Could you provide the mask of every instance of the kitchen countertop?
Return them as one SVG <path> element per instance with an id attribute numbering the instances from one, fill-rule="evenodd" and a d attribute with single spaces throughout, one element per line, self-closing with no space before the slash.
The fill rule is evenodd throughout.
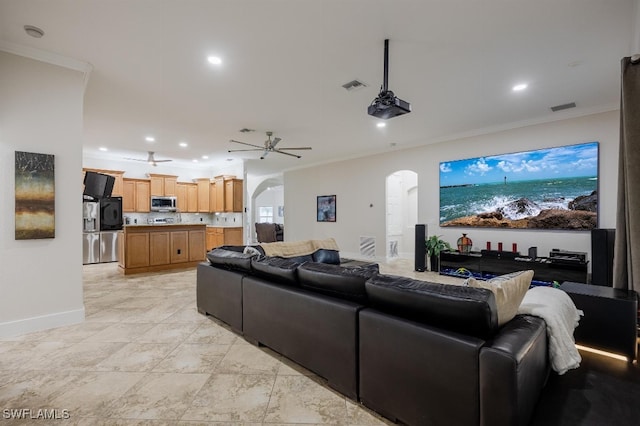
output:
<path id="1" fill-rule="evenodd" d="M 156 228 L 163 227 L 173 228 L 186 227 L 205 227 L 205 224 L 201 224 L 197 223 L 196 224 L 178 223 L 157 223 L 155 224 L 131 224 L 123 226 L 123 230 L 130 229 Z"/>

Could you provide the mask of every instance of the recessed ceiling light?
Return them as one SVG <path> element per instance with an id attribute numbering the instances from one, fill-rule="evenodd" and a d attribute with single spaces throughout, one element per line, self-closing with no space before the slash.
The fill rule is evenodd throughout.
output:
<path id="1" fill-rule="evenodd" d="M 24 25 L 24 29 L 27 34 L 35 38 L 39 38 L 43 37 L 44 33 L 45 32 L 41 29 L 37 27 L 30 25 Z"/>
<path id="2" fill-rule="evenodd" d="M 202 158 L 202 159 L 206 159 L 205 160 L 209 158 L 207 155 L 203 155 Z"/>
<path id="3" fill-rule="evenodd" d="M 105 152 L 103 151 L 107 151 L 109 150 L 105 147 L 99 147 L 99 150 Z"/>
<path id="4" fill-rule="evenodd" d="M 155 138 L 151 136 L 147 136 L 146 138 L 145 136 L 145 140 L 148 142 L 154 142 L 155 140 Z"/>
<path id="5" fill-rule="evenodd" d="M 197 163 L 198 163 L 198 160 L 197 159 L 193 159 L 192 162 Z"/>
<path id="6" fill-rule="evenodd" d="M 386 123 L 382 122 L 379 122 L 375 125 L 379 128 L 381 128 L 386 127 Z"/>
<path id="7" fill-rule="evenodd" d="M 181 147 L 186 147 L 189 145 L 185 142 L 180 142 L 179 145 Z"/>
<path id="8" fill-rule="evenodd" d="M 528 86 L 529 85 L 525 83 L 521 83 L 514 86 L 513 86 L 512 90 L 515 91 L 520 91 L 525 90 Z"/>
<path id="9" fill-rule="evenodd" d="M 209 56 L 208 55 L 207 60 L 210 64 L 217 65 L 221 65 L 222 61 L 220 57 L 214 56 Z"/>

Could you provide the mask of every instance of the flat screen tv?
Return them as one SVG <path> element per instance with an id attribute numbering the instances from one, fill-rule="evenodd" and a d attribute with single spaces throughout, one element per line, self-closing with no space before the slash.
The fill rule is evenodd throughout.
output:
<path id="1" fill-rule="evenodd" d="M 598 141 L 580 144 L 444 162 L 440 162 L 440 227 L 485 227 L 489 228 L 590 230 L 598 226 Z"/>
<path id="2" fill-rule="evenodd" d="M 87 171 L 84 180 L 84 188 L 83 195 L 91 197 L 95 199 L 109 198 L 111 196 L 115 180 L 113 176 L 95 172 Z"/>

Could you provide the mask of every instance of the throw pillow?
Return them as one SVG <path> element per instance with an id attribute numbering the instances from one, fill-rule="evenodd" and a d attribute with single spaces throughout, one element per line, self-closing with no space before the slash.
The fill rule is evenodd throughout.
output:
<path id="1" fill-rule="evenodd" d="M 252 246 L 246 246 L 243 251 L 243 254 L 247 254 L 253 256 L 259 256 L 263 254 L 256 248 Z"/>
<path id="2" fill-rule="evenodd" d="M 525 294 L 529 288 L 534 274 L 534 270 L 526 270 L 512 273 L 493 278 L 487 281 L 477 280 L 474 278 L 468 278 L 466 282 L 468 286 L 472 287 L 489 289 L 494 293 L 498 312 L 498 325 L 501 326 L 510 321 L 516 314 Z"/>

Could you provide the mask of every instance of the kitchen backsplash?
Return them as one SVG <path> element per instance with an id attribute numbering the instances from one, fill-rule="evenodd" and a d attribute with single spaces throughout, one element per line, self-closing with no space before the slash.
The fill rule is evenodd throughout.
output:
<path id="1" fill-rule="evenodd" d="M 123 213 L 123 220 L 125 224 L 133 225 L 137 224 L 140 225 L 153 223 L 155 219 L 173 219 L 173 224 L 201 224 L 224 227 L 243 227 L 243 213 L 199 213 L 151 212 L 149 213 Z"/>

